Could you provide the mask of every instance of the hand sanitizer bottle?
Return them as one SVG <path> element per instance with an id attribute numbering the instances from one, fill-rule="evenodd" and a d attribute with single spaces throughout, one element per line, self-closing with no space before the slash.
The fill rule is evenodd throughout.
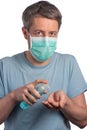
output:
<path id="1" fill-rule="evenodd" d="M 45 94 L 45 92 L 48 92 L 50 88 L 48 84 L 43 84 L 41 83 L 39 84 L 34 88 L 39 92 L 40 96 L 41 95 Z M 23 100 L 20 104 L 21 109 L 25 110 L 26 109 L 31 106 L 24 101 Z"/>

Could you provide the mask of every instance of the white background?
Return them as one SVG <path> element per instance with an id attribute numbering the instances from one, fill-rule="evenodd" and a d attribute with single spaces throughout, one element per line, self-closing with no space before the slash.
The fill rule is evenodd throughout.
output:
<path id="1" fill-rule="evenodd" d="M 76 57 L 83 74 L 87 82 L 87 50 L 86 46 L 87 42 L 87 5 L 86 0 L 48 0 L 57 6 L 60 10 L 63 16 L 63 20 L 61 28 L 59 34 L 58 43 L 58 47 L 57 51 L 63 53 L 67 53 L 72 54 Z M 22 24 L 21 17 L 23 10 L 29 5 L 35 2 L 37 2 L 37 0 L 6 0 L 1 0 L 0 3 L 0 58 L 7 56 L 11 56 L 12 55 L 23 51 L 27 49 L 27 43 L 24 38 L 21 31 Z M 72 126 L 72 130 L 79 130 L 79 128 L 73 125 Z M 0 125 L 0 130 L 3 130 L 3 125 L 4 124 Z M 87 94 L 85 94 L 86 96 L 86 100 L 87 98 Z M 87 127 L 84 129 L 85 130 L 87 129 Z"/>

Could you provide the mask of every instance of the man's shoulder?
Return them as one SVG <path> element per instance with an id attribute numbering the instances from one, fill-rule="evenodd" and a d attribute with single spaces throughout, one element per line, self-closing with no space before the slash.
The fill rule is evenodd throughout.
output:
<path id="1" fill-rule="evenodd" d="M 24 52 L 16 54 L 15 54 L 11 56 L 7 56 L 0 59 L 0 62 L 9 62 L 13 60 L 15 60 L 15 58 L 17 58 L 21 56 L 21 54 L 22 56 Z"/>
<path id="2" fill-rule="evenodd" d="M 75 56 L 71 54 L 66 54 L 55 52 L 54 57 L 63 61 L 72 61 L 76 60 Z"/>
<path id="3" fill-rule="evenodd" d="M 16 62 L 19 62 L 19 60 L 22 56 L 24 52 L 16 54 L 14 54 L 16 55 L 4 57 L 0 59 L 0 66 L 5 66 L 5 67 L 13 65 L 15 65 Z"/>

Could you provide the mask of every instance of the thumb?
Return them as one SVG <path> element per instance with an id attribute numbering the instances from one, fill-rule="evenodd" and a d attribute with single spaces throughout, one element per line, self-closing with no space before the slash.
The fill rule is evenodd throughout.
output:
<path id="1" fill-rule="evenodd" d="M 55 91 L 57 92 L 54 92 L 54 98 L 56 102 L 59 102 L 60 100 L 60 96 L 59 91 Z"/>

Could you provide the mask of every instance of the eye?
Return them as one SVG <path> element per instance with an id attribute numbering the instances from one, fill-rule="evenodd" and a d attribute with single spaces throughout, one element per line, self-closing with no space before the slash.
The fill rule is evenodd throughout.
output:
<path id="1" fill-rule="evenodd" d="M 52 32 L 51 31 L 49 35 L 51 36 L 49 37 L 57 37 L 57 32 L 53 31 Z"/>
<path id="2" fill-rule="evenodd" d="M 43 36 L 43 32 L 41 31 L 35 31 L 34 34 L 36 36 Z"/>

